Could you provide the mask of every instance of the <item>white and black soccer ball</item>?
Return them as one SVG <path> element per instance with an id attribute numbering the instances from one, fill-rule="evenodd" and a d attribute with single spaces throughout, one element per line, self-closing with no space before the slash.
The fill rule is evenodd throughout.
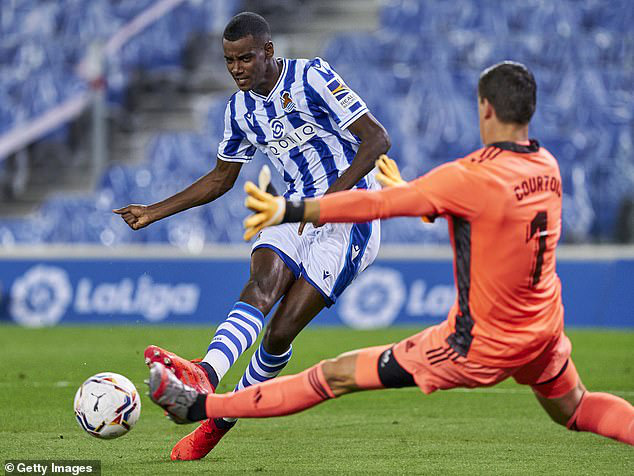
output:
<path id="1" fill-rule="evenodd" d="M 141 408 L 141 403 L 139 395 L 133 383 L 127 378 L 119 374 L 110 372 L 103 372 L 88 378 L 77 390 L 74 400 L 74 410 L 77 421 L 81 428 L 94 437 L 106 439 L 117 438 L 127 433 L 136 423 L 140 416 Z"/>

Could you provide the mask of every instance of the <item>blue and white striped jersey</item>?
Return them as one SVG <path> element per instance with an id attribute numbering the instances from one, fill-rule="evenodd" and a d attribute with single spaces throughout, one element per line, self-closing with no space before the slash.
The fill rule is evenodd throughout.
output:
<path id="1" fill-rule="evenodd" d="M 348 88 L 338 74 L 321 58 L 309 59 L 283 59 L 283 68 L 277 83 L 266 98 L 252 91 L 235 93 L 228 102 L 225 113 L 225 128 L 224 137 L 218 148 L 218 158 L 225 161 L 248 162 L 252 159 L 257 149 L 266 154 L 287 183 L 286 198 L 320 197 L 336 179 L 349 167 L 359 147 L 359 139 L 346 128 L 369 110 L 355 92 Z M 372 173 L 357 183 L 357 188 L 376 188 Z"/>

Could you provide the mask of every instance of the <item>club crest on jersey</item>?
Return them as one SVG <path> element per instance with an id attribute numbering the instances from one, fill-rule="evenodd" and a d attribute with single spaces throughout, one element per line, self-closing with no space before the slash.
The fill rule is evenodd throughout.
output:
<path id="1" fill-rule="evenodd" d="M 280 95 L 280 99 L 282 108 L 286 113 L 290 113 L 294 110 L 296 106 L 291 97 L 289 92 L 287 91 L 282 91 Z"/>
<path id="2" fill-rule="evenodd" d="M 339 79 L 336 78 L 328 82 L 326 86 L 331 93 L 344 108 L 349 108 L 356 103 L 358 99 L 355 93 L 354 93 Z"/>

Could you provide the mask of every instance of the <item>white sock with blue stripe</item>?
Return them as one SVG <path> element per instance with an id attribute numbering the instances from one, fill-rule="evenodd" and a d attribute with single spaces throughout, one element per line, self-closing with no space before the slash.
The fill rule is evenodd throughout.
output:
<path id="1" fill-rule="evenodd" d="M 284 368 L 291 358 L 292 354 L 292 344 L 286 352 L 280 355 L 273 355 L 265 351 L 261 343 L 258 348 L 254 353 L 248 366 L 243 376 L 235 388 L 234 393 L 245 388 L 271 379 L 277 376 Z M 224 418 L 225 424 L 232 424 L 238 419 L 232 418 Z"/>
<path id="2" fill-rule="evenodd" d="M 234 306 L 229 313 L 227 319 L 218 327 L 202 362 L 210 365 L 216 373 L 219 381 L 223 377 L 243 352 L 247 350 L 256 340 L 262 329 L 264 317 L 260 310 L 246 303 L 239 301 Z"/>
<path id="3" fill-rule="evenodd" d="M 243 376 L 237 385 L 234 391 L 238 391 L 250 386 L 256 384 L 266 381 L 275 377 L 280 373 L 289 361 L 292 355 L 292 344 L 286 352 L 280 355 L 274 355 L 267 353 L 264 349 L 262 343 L 254 353 L 248 366 Z"/>

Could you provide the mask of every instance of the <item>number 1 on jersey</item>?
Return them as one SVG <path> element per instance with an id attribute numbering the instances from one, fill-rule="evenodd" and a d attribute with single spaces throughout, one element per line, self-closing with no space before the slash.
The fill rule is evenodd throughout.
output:
<path id="1" fill-rule="evenodd" d="M 547 211 L 539 211 L 535 216 L 530 223 L 530 228 L 527 241 L 531 240 L 538 231 L 539 242 L 534 267 L 532 274 L 532 287 L 536 286 L 539 282 L 541 277 L 542 269 L 544 258 L 544 253 L 546 249 L 546 239 L 548 234 L 547 227 Z"/>

